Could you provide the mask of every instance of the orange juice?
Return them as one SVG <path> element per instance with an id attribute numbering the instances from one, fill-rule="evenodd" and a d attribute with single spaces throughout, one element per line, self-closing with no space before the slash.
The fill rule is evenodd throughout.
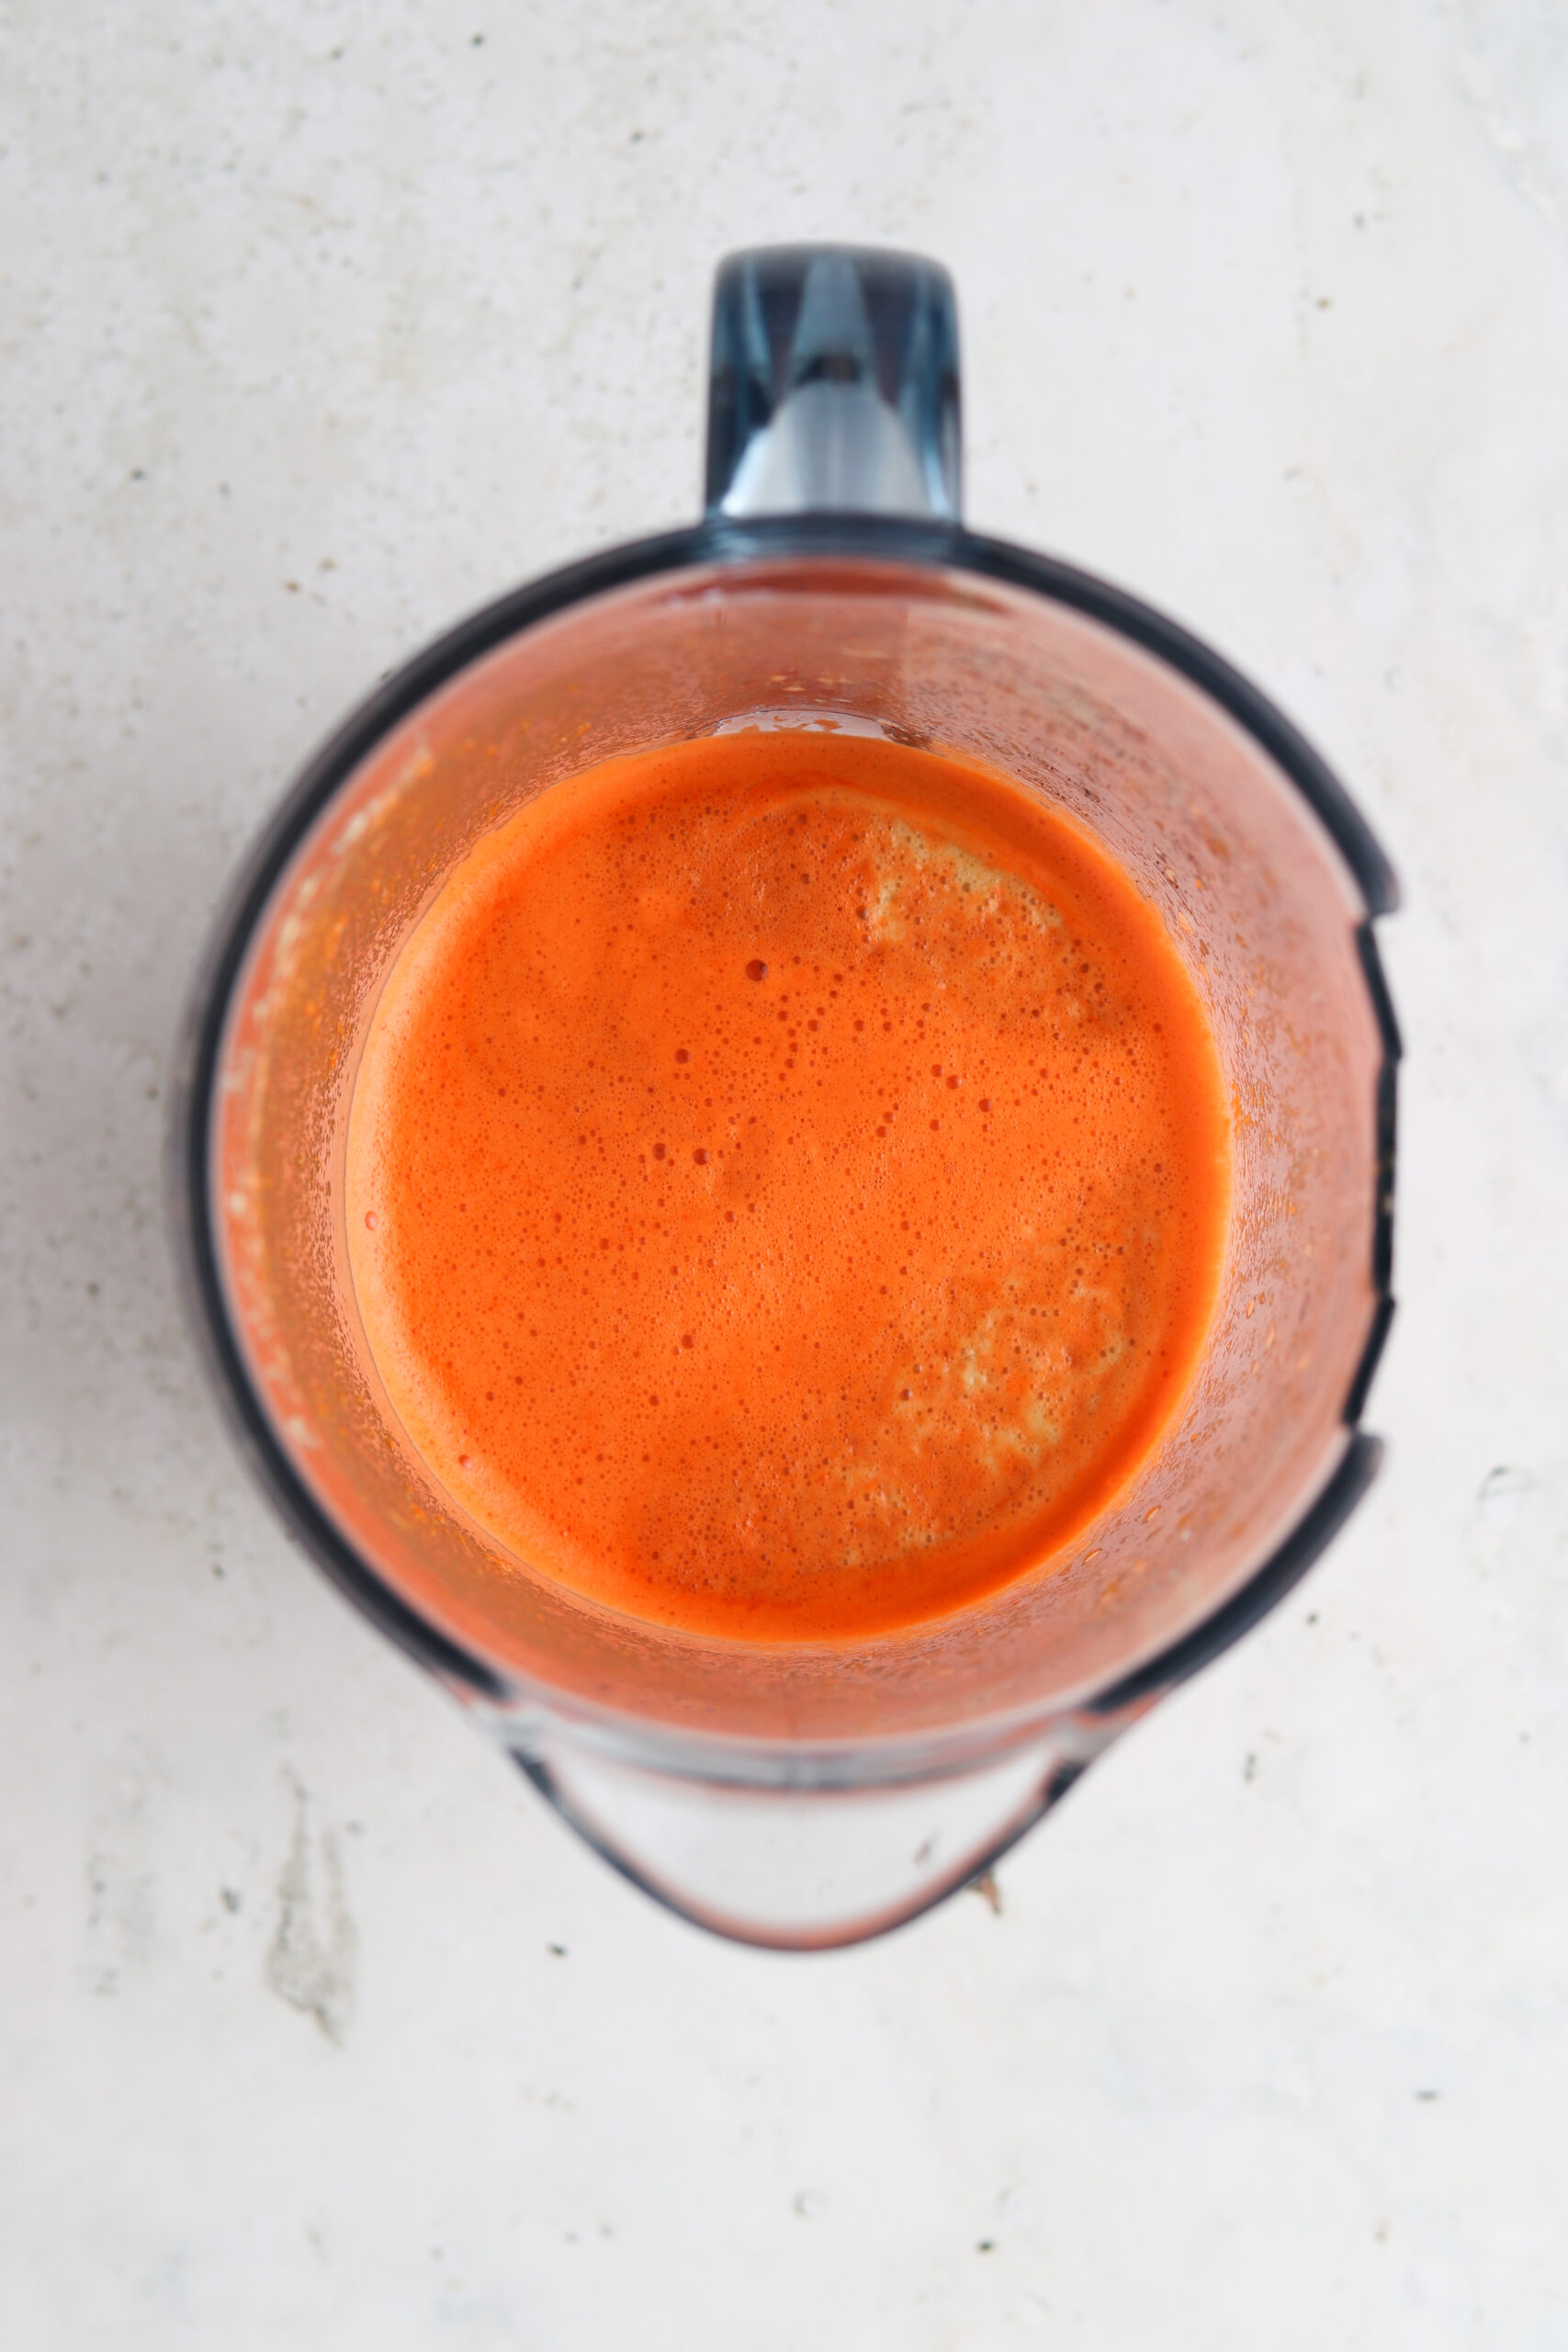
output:
<path id="1" fill-rule="evenodd" d="M 351 1106 L 346 1190 L 351 1270 L 367 1339 L 393 1408 L 434 1480 L 534 1573 L 636 1618 L 727 1640 L 810 1643 L 860 1637 L 942 1615 L 1045 1567 L 1139 1470 L 1187 1394 L 1211 1323 L 1225 1244 L 1232 1142 L 1221 1065 L 1201 1004 L 1156 910 L 1087 831 L 992 771 L 879 739 L 802 730 L 729 733 L 612 762 L 547 792 L 483 840 L 451 876 L 404 944 L 372 1021 Z"/>

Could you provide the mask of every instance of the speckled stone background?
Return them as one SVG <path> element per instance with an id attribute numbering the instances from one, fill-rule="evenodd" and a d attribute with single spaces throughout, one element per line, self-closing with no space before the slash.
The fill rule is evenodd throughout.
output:
<path id="1" fill-rule="evenodd" d="M 0 2335 L 19 2351 L 563 2352 L 634 2343 L 650 2352 L 935 2352 L 1556 2348 L 1568 2338 L 1568 22 L 1557 0 L 726 0 L 429 1 L 25 0 L 0 10 L 6 1105 L 4 1628 L 0 1635 Z M 824 233 L 914 244 L 953 267 L 964 308 L 972 519 L 1122 579 L 1208 635 L 1280 698 L 1345 773 L 1402 868 L 1408 904 L 1384 935 L 1406 1037 L 1397 1329 L 1369 1415 L 1392 1445 L 1376 1497 L 1286 1610 L 1125 1741 L 1000 1872 L 1001 1916 L 971 1895 L 879 1948 L 805 1962 L 728 1950 L 657 1914 L 575 1845 L 507 1767 L 293 1553 L 231 1458 L 180 1329 L 162 1226 L 159 1160 L 169 1041 L 199 938 L 240 846 L 333 716 L 424 636 L 520 575 L 694 511 L 708 276 L 735 243 Z"/>

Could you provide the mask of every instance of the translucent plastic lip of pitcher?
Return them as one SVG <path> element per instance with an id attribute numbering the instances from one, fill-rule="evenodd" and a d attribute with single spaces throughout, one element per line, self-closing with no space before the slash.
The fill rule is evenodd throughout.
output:
<path id="1" fill-rule="evenodd" d="M 521 1722 L 541 1708 L 637 1755 L 744 1758 L 787 1774 L 792 1754 L 930 1761 L 1082 1705 L 1197 1629 L 1244 1587 L 1340 1474 L 1387 1306 L 1386 1133 L 1392 1046 L 1366 922 L 1381 887 L 1374 851 L 1340 848 L 1302 787 L 1303 750 L 1275 715 L 1167 625 L 1059 569 L 949 528 L 835 518 L 829 524 L 710 526 L 636 549 L 620 585 L 610 558 L 498 607 L 357 720 L 305 778 L 254 869 L 217 970 L 196 1058 L 211 1086 L 193 1176 L 197 1275 L 208 1250 L 211 1339 L 254 1456 L 305 1541 L 386 1626 L 457 1686 Z M 1095 831 L 1159 910 L 1208 1009 L 1233 1090 L 1236 1177 L 1227 1268 L 1212 1344 L 1187 1407 L 1123 1497 L 1044 1571 L 944 1621 L 845 1646 L 758 1648 L 668 1634 L 578 1600 L 505 1554 L 434 1487 L 399 1432 L 367 1358 L 346 1275 L 342 1195 L 346 1109 L 367 1020 L 397 950 L 454 864 L 534 795 L 602 760 L 751 721 L 867 727 L 987 761 Z"/>

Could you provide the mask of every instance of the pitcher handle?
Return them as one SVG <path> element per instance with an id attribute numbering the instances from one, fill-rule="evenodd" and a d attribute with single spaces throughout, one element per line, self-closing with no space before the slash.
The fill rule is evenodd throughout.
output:
<path id="1" fill-rule="evenodd" d="M 947 270 L 923 257 L 874 249 L 820 245 L 764 247 L 732 254 L 716 270 L 712 313 L 705 501 L 707 514 L 738 516 L 845 511 L 957 521 L 961 518 L 961 412 L 956 300 Z"/>

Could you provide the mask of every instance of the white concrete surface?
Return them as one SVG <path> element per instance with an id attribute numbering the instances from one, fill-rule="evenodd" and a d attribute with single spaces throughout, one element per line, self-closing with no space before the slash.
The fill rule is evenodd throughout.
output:
<path id="1" fill-rule="evenodd" d="M 19 1 L 3 10 L 3 441 L 6 1506 L 0 1677 L 0 2335 L 17 2349 L 794 2352 L 1560 2347 L 1568 2332 L 1568 22 L 1557 0 L 473 0 Z M 706 279 L 723 248 L 811 233 L 908 243 L 954 268 L 965 327 L 972 519 L 1086 561 L 1175 609 L 1274 690 L 1351 781 L 1403 870 L 1408 906 L 1385 933 L 1406 1039 L 1396 1335 L 1370 1415 L 1393 1443 L 1378 1494 L 1289 1608 L 1122 1745 L 1001 1873 L 1002 1916 L 971 1896 L 877 1949 L 803 1963 L 720 1948 L 659 1915 L 581 1851 L 507 1768 L 294 1555 L 230 1457 L 178 1324 L 159 1216 L 160 1088 L 186 973 L 228 868 L 292 767 L 350 698 L 430 631 L 521 574 L 694 511 Z"/>

